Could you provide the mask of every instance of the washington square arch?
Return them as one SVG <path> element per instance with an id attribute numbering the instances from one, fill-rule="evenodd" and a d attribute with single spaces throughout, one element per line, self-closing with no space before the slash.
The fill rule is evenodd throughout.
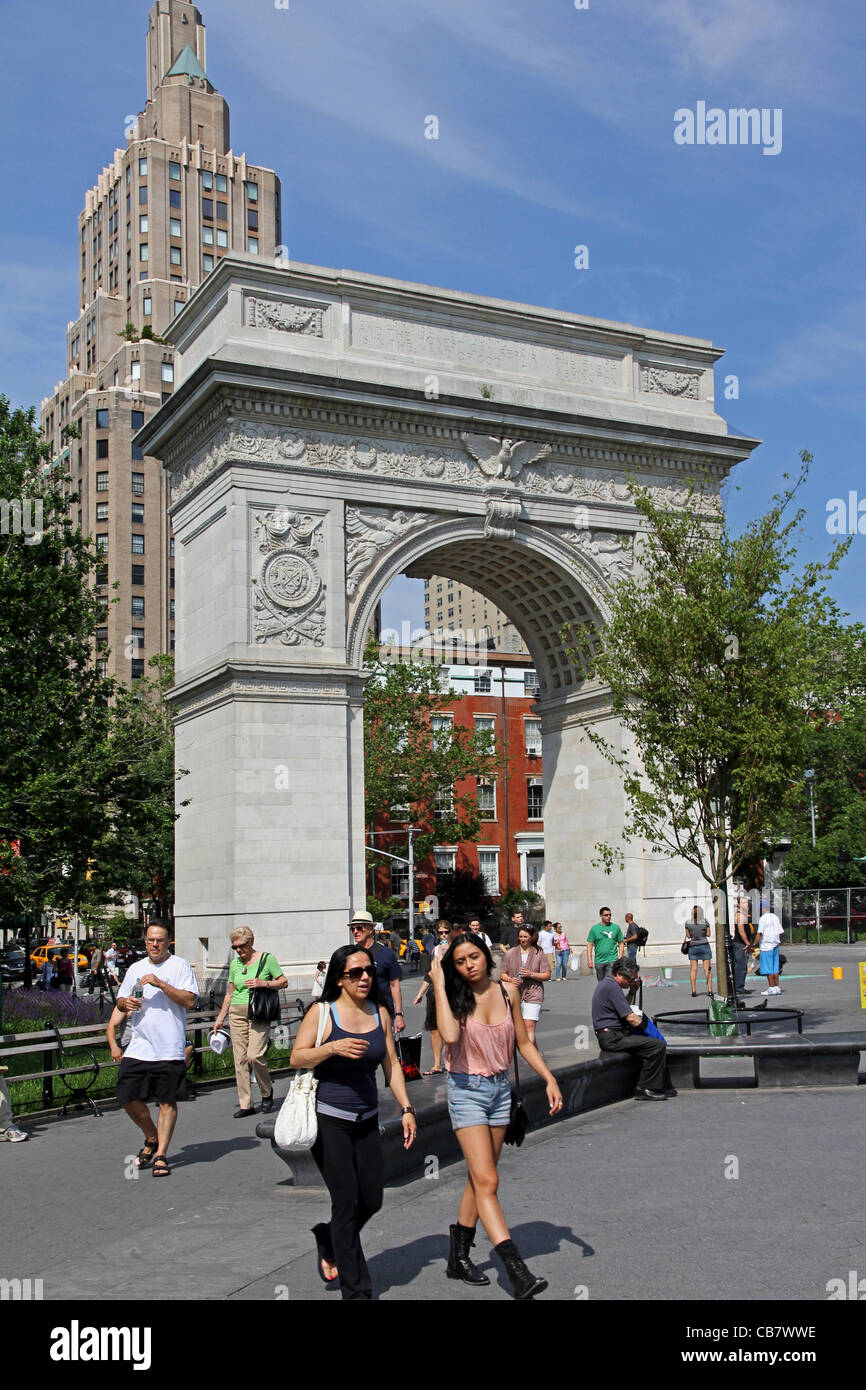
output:
<path id="1" fill-rule="evenodd" d="M 641 904 L 649 920 L 671 917 L 675 891 L 695 882 L 695 870 L 628 845 L 624 872 L 608 879 L 590 864 L 596 840 L 620 841 L 625 812 L 620 776 L 583 737 L 588 722 L 618 741 L 603 689 L 585 682 L 564 651 L 562 629 L 605 617 L 612 583 L 639 563 L 639 521 L 626 480 L 631 475 L 672 506 L 684 501 L 692 478 L 710 478 L 709 496 L 756 442 L 731 436 L 714 407 L 713 366 L 722 353 L 708 341 L 368 275 L 292 263 L 265 265 L 244 255 L 224 258 L 173 323 L 176 393 L 138 438 L 169 472 L 177 576 L 176 755 L 185 807 L 176 828 L 176 949 L 204 971 L 224 966 L 229 931 L 245 923 L 298 984 L 345 939 L 348 914 L 365 903 L 363 756 L 364 643 L 380 599 L 395 576 L 447 575 L 485 594 L 519 627 L 538 673 L 543 746 L 546 902 L 548 915 L 581 932 L 607 898 Z"/>

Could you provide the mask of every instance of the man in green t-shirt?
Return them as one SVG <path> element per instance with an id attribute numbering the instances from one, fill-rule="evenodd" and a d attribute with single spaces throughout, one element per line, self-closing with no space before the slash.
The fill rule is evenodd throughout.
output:
<path id="1" fill-rule="evenodd" d="M 591 928 L 587 940 L 587 959 L 590 969 L 595 965 L 597 980 L 601 981 L 610 971 L 610 967 L 623 956 L 624 940 L 621 928 L 611 921 L 611 909 L 603 906 L 599 911 L 600 921 Z"/>

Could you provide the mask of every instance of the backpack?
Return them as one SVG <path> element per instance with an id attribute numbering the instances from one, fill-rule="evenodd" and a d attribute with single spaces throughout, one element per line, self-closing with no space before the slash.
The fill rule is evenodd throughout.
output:
<path id="1" fill-rule="evenodd" d="M 638 948 L 644 948 L 648 939 L 649 933 L 645 927 L 636 927 L 637 943 Z"/>

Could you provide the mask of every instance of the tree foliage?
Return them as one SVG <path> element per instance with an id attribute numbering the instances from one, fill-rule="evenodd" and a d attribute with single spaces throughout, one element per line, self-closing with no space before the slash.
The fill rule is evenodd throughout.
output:
<path id="1" fill-rule="evenodd" d="M 779 807 L 787 801 L 791 782 L 808 763 L 813 710 L 839 708 L 848 678 L 837 653 L 863 639 L 849 634 L 824 586 L 848 545 L 837 544 L 823 563 L 797 564 L 796 534 L 804 512 L 789 510 L 811 460 L 804 452 L 800 474 L 740 536 L 732 536 L 721 514 L 709 515 L 698 487 L 681 510 L 668 511 L 656 505 L 647 489 L 631 484 L 642 525 L 639 572 L 615 588 L 608 627 L 591 629 L 579 636 L 574 654 L 590 675 L 609 688 L 611 705 L 624 730 L 624 752 L 618 752 L 597 730 L 586 735 L 622 773 L 627 807 L 626 839 L 643 839 L 654 853 L 682 859 L 693 865 L 721 900 L 720 887 L 760 855 Z M 623 860 L 620 846 L 598 844 L 598 861 L 609 870 Z M 717 911 L 720 974 L 725 914 Z"/>
<path id="2" fill-rule="evenodd" d="M 11 528 L 0 539 L 0 723 L 5 731 L 0 762 L 0 911 L 38 913 L 47 902 L 74 908 L 86 896 L 88 863 L 94 842 L 108 829 L 107 787 L 111 780 L 111 683 L 98 676 L 93 657 L 92 636 L 103 611 L 87 580 L 98 560 L 90 542 L 69 521 L 71 481 L 51 459 L 35 428 L 33 411 L 11 410 L 7 399 L 0 396 L 0 492 L 7 503 L 16 502 L 40 517 L 39 531 L 28 536 Z"/>
<path id="3" fill-rule="evenodd" d="M 475 787 L 459 793 L 454 785 L 463 779 L 494 778 L 502 764 L 492 735 L 450 721 L 448 729 L 434 733 L 432 723 L 434 716 L 452 711 L 462 698 L 443 684 L 443 665 L 425 660 L 385 661 L 373 637 L 365 650 L 365 665 L 371 674 L 366 690 L 364 716 L 365 781 L 365 815 L 368 824 L 390 814 L 398 829 L 407 819 L 421 831 L 413 838 L 416 862 L 431 852 L 435 843 L 458 843 L 477 840 L 481 826 Z M 398 855 L 406 851 L 398 847 L 398 833 L 382 847 Z M 408 815 L 393 816 L 395 808 L 409 807 Z"/>

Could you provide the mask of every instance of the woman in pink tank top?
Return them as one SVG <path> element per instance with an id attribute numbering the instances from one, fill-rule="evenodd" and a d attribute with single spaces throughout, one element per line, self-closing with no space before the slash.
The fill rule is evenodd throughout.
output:
<path id="1" fill-rule="evenodd" d="M 468 1168 L 468 1179 L 460 1203 L 457 1224 L 450 1227 L 451 1249 L 446 1275 L 477 1286 L 490 1281 L 469 1259 L 479 1216 L 509 1278 L 514 1299 L 527 1300 L 546 1289 L 548 1282 L 531 1274 L 512 1241 L 498 1199 L 497 1164 L 510 1118 L 511 1098 L 510 1070 L 516 1045 L 522 1057 L 546 1083 L 551 1115 L 561 1110 L 563 1100 L 555 1079 L 526 1033 L 517 986 L 493 981 L 493 960 L 487 944 L 475 933 L 462 933 L 455 938 L 443 959 L 431 962 L 430 975 L 435 992 L 437 1024 L 445 1045 L 449 1115 Z"/>

